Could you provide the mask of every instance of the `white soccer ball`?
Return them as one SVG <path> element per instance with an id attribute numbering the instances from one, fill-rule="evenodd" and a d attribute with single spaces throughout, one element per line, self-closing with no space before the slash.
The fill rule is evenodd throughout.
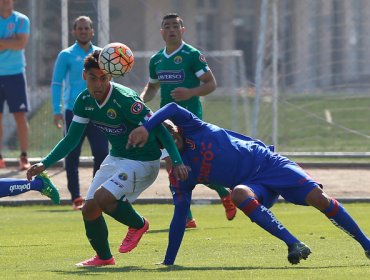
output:
<path id="1" fill-rule="evenodd" d="M 134 64 L 134 57 L 133 53 L 129 47 L 122 43 L 117 42 L 111 43 L 105 46 L 101 51 L 98 62 L 99 62 L 99 66 L 104 72 L 113 76 L 114 77 L 124 76 L 126 73 L 130 72 Z"/>

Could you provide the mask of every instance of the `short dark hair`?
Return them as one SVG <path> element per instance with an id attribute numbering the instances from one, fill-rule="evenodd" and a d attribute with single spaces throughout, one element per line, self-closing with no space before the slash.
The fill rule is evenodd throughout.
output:
<path id="1" fill-rule="evenodd" d="M 82 20 L 83 20 L 87 21 L 90 25 L 90 26 L 93 30 L 93 22 L 90 17 L 86 16 L 80 16 L 76 18 L 73 23 L 73 28 L 75 31 L 77 27 L 77 23 Z"/>
<path id="2" fill-rule="evenodd" d="M 171 135 L 173 138 L 173 134 L 178 132 L 178 128 L 175 126 L 173 122 L 169 120 L 165 120 L 162 124 Z M 158 137 L 156 137 L 157 144 L 159 145 L 160 149 L 164 149 L 165 148 L 164 146 Z"/>
<path id="3" fill-rule="evenodd" d="M 84 71 L 87 71 L 91 69 L 100 69 L 98 61 L 101 50 L 94 50 L 91 54 L 85 57 L 84 62 Z"/>
<path id="4" fill-rule="evenodd" d="M 178 15 L 180 14 L 174 13 L 169 13 L 165 15 L 162 20 L 161 26 L 162 28 L 165 20 L 175 18 L 175 19 L 178 18 L 180 23 L 180 26 L 183 27 L 184 27 L 182 18 Z"/>

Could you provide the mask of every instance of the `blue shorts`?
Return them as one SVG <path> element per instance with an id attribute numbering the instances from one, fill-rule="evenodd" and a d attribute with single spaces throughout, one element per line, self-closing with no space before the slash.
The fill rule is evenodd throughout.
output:
<path id="1" fill-rule="evenodd" d="M 20 112 L 28 112 L 29 104 L 27 95 L 27 91 L 25 74 L 21 73 L 21 74 L 10 75 L 4 76 L 0 76 L 0 113 L 3 113 L 4 107 L 4 102 L 6 101 L 9 108 L 9 112 L 13 113 Z"/>
<path id="2" fill-rule="evenodd" d="M 288 160 L 285 160 L 279 164 L 269 167 L 256 176 L 254 180 L 248 180 L 247 182 L 243 182 L 242 185 L 246 185 L 248 187 L 256 194 L 258 201 L 266 207 L 269 208 L 275 203 L 280 195 L 287 201 L 299 205 L 307 205 L 306 201 L 306 197 L 310 191 L 317 187 L 320 187 L 320 184 L 314 181 L 303 169 L 293 162 Z"/>

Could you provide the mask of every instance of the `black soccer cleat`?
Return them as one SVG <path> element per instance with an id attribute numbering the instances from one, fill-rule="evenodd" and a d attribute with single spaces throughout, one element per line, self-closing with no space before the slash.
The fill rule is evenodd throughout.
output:
<path id="1" fill-rule="evenodd" d="M 301 259 L 307 259 L 311 252 L 310 248 L 308 246 L 301 242 L 297 243 L 295 243 L 288 247 L 288 260 L 292 265 L 297 264 L 299 263 Z"/>

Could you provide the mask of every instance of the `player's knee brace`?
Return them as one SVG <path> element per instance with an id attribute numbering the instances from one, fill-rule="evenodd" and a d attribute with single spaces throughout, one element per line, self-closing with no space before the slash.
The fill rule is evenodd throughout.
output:
<path id="1" fill-rule="evenodd" d="M 253 197 L 248 197 L 248 198 L 243 201 L 243 202 L 236 206 L 239 208 L 242 211 L 248 216 L 260 205 L 258 201 Z"/>

